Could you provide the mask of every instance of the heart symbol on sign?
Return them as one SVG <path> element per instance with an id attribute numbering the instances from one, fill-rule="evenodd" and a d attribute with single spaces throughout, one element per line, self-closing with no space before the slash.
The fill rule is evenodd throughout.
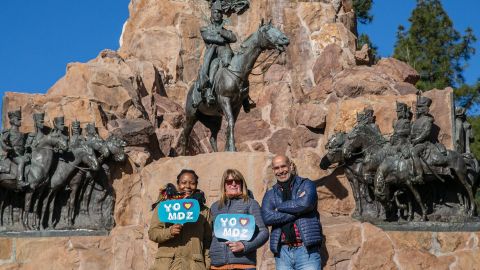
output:
<path id="1" fill-rule="evenodd" d="M 246 226 L 249 222 L 249 219 L 247 218 L 240 218 L 239 221 L 242 226 Z"/>
<path id="2" fill-rule="evenodd" d="M 184 208 L 187 210 L 188 210 L 192 207 L 192 203 L 186 202 L 184 203 L 183 204 Z"/>

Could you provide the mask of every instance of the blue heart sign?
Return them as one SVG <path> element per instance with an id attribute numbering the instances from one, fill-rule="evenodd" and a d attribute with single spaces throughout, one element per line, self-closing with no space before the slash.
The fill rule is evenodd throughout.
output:
<path id="1" fill-rule="evenodd" d="M 224 239 L 230 241 L 240 241 L 242 240 L 249 241 L 252 237 L 255 231 L 255 220 L 254 216 L 246 214 L 221 214 L 216 217 L 214 224 L 214 233 L 217 238 Z"/>
<path id="2" fill-rule="evenodd" d="M 194 199 L 180 199 L 178 200 L 170 200 L 164 201 L 159 204 L 158 211 L 158 216 L 160 221 L 163 222 L 177 224 L 182 224 L 190 222 L 197 222 L 200 212 L 200 207 L 198 201 Z"/>

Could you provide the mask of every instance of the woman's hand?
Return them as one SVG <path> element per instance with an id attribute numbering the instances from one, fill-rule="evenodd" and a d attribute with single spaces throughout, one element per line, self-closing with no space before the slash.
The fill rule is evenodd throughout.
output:
<path id="1" fill-rule="evenodd" d="M 175 224 L 170 227 L 170 234 L 173 236 L 179 235 L 181 232 L 183 226 L 180 224 Z"/>
<path id="2" fill-rule="evenodd" d="M 231 251 L 235 253 L 236 252 L 240 252 L 244 250 L 244 244 L 241 242 L 235 242 L 227 241 L 226 244 L 230 249 Z"/>

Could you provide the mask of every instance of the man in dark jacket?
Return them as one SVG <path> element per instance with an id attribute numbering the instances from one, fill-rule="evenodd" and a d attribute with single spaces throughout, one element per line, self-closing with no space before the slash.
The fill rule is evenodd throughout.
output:
<path id="1" fill-rule="evenodd" d="M 262 215 L 266 226 L 272 226 L 270 241 L 270 249 L 275 254 L 276 270 L 287 269 L 321 269 L 320 247 L 322 240 L 322 232 L 317 205 L 318 198 L 315 185 L 311 180 L 294 175 L 292 163 L 286 156 L 278 155 L 273 158 L 272 163 L 272 168 L 277 182 L 271 189 L 267 191 L 263 199 L 262 206 Z"/>

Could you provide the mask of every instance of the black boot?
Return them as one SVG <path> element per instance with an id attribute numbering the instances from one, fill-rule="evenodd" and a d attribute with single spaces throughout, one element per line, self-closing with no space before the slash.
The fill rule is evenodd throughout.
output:
<path id="1" fill-rule="evenodd" d="M 206 101 L 209 106 L 213 105 L 217 102 L 216 101 L 215 97 L 212 92 L 213 92 L 211 88 L 207 88 L 205 92 L 206 97 Z"/>
<path id="2" fill-rule="evenodd" d="M 243 98 L 242 105 L 245 113 L 249 113 L 251 110 L 251 109 L 256 107 L 256 103 L 248 96 L 244 99 Z"/>

